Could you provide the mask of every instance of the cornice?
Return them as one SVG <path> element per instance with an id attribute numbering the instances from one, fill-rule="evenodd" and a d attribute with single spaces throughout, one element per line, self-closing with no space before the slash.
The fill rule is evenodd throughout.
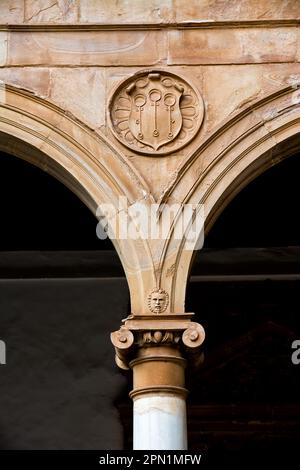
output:
<path id="1" fill-rule="evenodd" d="M 300 25 L 300 18 L 293 18 L 289 19 L 276 19 L 254 20 L 233 20 L 223 21 L 205 20 L 177 22 L 155 23 L 114 23 L 95 23 L 59 24 L 42 23 L 36 24 L 0 24 L 0 31 L 27 32 L 53 32 L 96 31 L 118 31 L 122 30 L 127 31 L 143 30 L 141 31 L 156 30 L 182 29 L 186 30 L 195 29 L 218 29 L 222 28 L 226 29 L 235 28 L 265 28 L 288 27 L 296 26 Z"/>

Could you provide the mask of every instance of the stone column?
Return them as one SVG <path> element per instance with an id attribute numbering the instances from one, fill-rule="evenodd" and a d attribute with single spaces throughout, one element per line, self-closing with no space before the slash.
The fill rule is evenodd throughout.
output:
<path id="1" fill-rule="evenodd" d="M 169 315 L 164 318 L 146 319 L 135 317 L 126 321 L 121 329 L 111 334 L 111 339 L 116 351 L 116 362 L 122 368 L 133 370 L 133 389 L 130 394 L 133 400 L 134 450 L 183 450 L 187 448 L 186 398 L 187 392 L 185 385 L 185 369 L 191 361 L 196 362 L 200 356 L 199 349 L 204 340 L 205 334 L 201 325 L 190 321 L 191 313 L 181 315 Z"/>

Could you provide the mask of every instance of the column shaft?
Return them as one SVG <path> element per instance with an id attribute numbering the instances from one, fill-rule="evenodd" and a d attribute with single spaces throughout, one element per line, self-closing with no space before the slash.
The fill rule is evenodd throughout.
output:
<path id="1" fill-rule="evenodd" d="M 135 399 L 133 408 L 134 418 L 133 425 L 134 429 L 133 434 L 133 448 L 136 450 L 187 450 L 186 409 L 185 399 L 179 396 L 165 395 L 149 395 L 151 394 Z"/>
<path id="2" fill-rule="evenodd" d="M 152 346 L 144 347 L 139 350 L 137 358 L 131 361 L 130 365 L 133 370 L 134 386 L 131 396 L 134 402 L 134 450 L 185 450 L 187 446 L 186 400 L 186 395 L 184 371 L 186 361 L 182 357 L 179 349 L 175 346 Z"/>

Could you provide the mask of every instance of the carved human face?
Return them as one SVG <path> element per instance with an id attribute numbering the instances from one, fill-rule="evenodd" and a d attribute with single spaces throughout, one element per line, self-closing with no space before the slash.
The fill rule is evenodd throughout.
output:
<path id="1" fill-rule="evenodd" d="M 159 290 L 155 290 L 157 291 L 153 291 L 150 295 L 150 299 L 149 306 L 151 311 L 155 313 L 160 313 L 164 311 L 167 305 L 167 297 L 166 295 L 163 291 Z"/>

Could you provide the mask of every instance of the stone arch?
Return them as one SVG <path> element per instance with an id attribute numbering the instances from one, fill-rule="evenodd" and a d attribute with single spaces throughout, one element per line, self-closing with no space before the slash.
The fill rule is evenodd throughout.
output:
<path id="1" fill-rule="evenodd" d="M 129 205 L 137 201 L 145 199 L 145 195 L 149 195 L 149 191 L 143 179 L 118 150 L 104 135 L 91 129 L 72 115 L 48 101 L 39 98 L 29 91 L 8 85 L 3 85 L 0 90 L 0 149 L 15 156 L 23 159 L 39 167 L 61 181 L 83 201 L 95 215 L 100 204 L 112 204 L 118 212 L 119 197 L 125 197 Z M 151 259 L 146 241 L 137 244 L 132 240 L 123 240 L 115 239 L 113 242 L 125 271 L 131 294 L 131 306 L 133 311 L 139 311 L 146 295 L 140 273 L 146 264 L 149 281 L 154 285 Z"/>
<path id="2" fill-rule="evenodd" d="M 218 216 L 239 191 L 255 178 L 265 171 L 285 158 L 296 153 L 300 148 L 300 93 L 296 86 L 288 86 L 254 103 L 221 124 L 183 164 L 179 172 L 179 176 L 168 196 L 178 200 L 180 195 L 182 203 L 204 204 L 205 233 L 209 230 Z M 186 240 L 189 234 L 189 229 L 174 252 L 174 243 L 171 237 L 166 252 L 163 272 L 165 276 L 172 263 L 174 276 L 170 277 L 167 287 L 170 293 L 170 298 L 174 311 L 184 311 L 185 289 L 194 253 L 186 248 Z"/>

